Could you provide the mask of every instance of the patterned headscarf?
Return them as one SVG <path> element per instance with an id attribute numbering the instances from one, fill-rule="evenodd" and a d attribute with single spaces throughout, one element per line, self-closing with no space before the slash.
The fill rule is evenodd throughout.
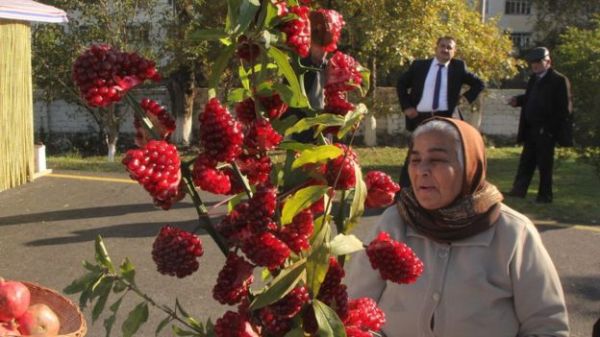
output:
<path id="1" fill-rule="evenodd" d="M 458 131 L 462 145 L 464 158 L 463 183 L 461 191 L 455 200 L 448 206 L 434 210 L 428 210 L 420 206 L 412 189 L 407 187 L 401 191 L 397 206 L 403 220 L 416 231 L 432 239 L 442 242 L 449 242 L 464 239 L 482 232 L 493 226 L 499 215 L 500 203 L 503 199 L 502 195 L 495 186 L 485 180 L 487 167 L 484 142 L 478 130 L 467 123 L 460 120 L 441 117 L 434 117 L 423 122 L 424 124 L 437 119 L 453 125 Z"/>

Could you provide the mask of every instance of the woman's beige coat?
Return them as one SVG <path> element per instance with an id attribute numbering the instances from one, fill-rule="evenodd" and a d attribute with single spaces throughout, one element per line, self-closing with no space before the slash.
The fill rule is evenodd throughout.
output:
<path id="1" fill-rule="evenodd" d="M 386 231 L 394 238 L 409 245 L 424 263 L 424 273 L 414 284 L 400 285 L 382 280 L 377 272 L 372 270 L 365 251 L 352 255 L 346 279 L 350 298 L 369 297 L 375 299 L 386 314 L 387 322 L 382 329 L 387 337 L 423 337 L 427 336 L 460 337 L 568 336 L 569 330 L 564 296 L 558 275 L 536 229 L 528 218 L 502 204 L 500 217 L 492 228 L 470 238 L 448 244 L 435 242 L 417 233 L 403 223 L 395 206 L 388 208 L 381 216 L 379 222 L 365 242 L 370 242 L 379 231 Z"/>

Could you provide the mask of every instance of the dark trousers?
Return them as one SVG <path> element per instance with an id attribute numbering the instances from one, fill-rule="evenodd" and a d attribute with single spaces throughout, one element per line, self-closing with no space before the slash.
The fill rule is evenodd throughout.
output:
<path id="1" fill-rule="evenodd" d="M 416 117 L 411 119 L 405 118 L 406 125 L 406 129 L 412 132 L 421 122 L 434 116 L 450 117 L 453 115 L 448 111 L 439 111 L 426 113 L 420 112 Z M 411 186 L 410 178 L 408 174 L 409 154 L 407 153 L 404 163 L 401 169 L 399 183 L 402 188 L 409 187 Z"/>
<path id="2" fill-rule="evenodd" d="M 531 128 L 527 133 L 520 159 L 518 169 L 512 189 L 514 193 L 524 195 L 526 194 L 536 167 L 538 168 L 540 177 L 539 182 L 538 195 L 538 199 L 542 198 L 552 200 L 553 195 L 552 188 L 552 181 L 555 144 L 555 140 L 549 135 L 539 128 Z"/>

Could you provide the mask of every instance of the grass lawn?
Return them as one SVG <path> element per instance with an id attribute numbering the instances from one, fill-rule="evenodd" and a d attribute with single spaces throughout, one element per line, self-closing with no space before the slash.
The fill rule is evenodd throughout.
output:
<path id="1" fill-rule="evenodd" d="M 600 223 L 600 207 L 597 206 L 600 201 L 600 179 L 594 172 L 593 167 L 576 160 L 576 156 L 572 151 L 559 150 L 556 155 L 554 175 L 554 204 L 538 204 L 534 202 L 537 190 L 537 174 L 535 175 L 526 199 L 513 198 L 507 197 L 505 203 L 519 211 L 535 219 L 552 220 L 562 222 L 592 225 Z M 509 190 L 516 171 L 521 147 L 504 147 L 502 148 L 488 148 L 488 180 L 496 185 L 502 191 Z M 379 170 L 386 172 L 397 180 L 407 150 L 393 147 L 378 147 L 374 148 L 360 147 L 356 149 L 364 171 Z M 125 172 L 119 160 L 112 163 L 106 161 L 105 157 L 83 157 L 74 155 L 57 157 L 52 156 L 47 159 L 49 168 L 57 170 L 63 169 L 96 172 Z"/>

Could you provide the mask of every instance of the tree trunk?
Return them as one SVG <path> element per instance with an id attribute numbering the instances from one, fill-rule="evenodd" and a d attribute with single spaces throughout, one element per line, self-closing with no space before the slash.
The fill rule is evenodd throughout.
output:
<path id="1" fill-rule="evenodd" d="M 377 78 L 376 73 L 377 69 L 376 64 L 376 57 L 374 56 L 371 60 L 371 85 L 370 94 L 372 103 L 368 113 L 365 119 L 364 135 L 364 139 L 365 145 L 370 146 L 377 146 L 376 125 L 376 119 L 374 115 L 375 112 L 374 109 L 377 105 L 377 100 L 376 96 L 377 92 L 377 83 L 376 85 Z"/>
<path id="2" fill-rule="evenodd" d="M 118 109 L 116 105 L 113 105 L 105 110 L 106 112 L 103 119 L 105 130 L 105 140 L 107 147 L 107 160 L 110 162 L 114 162 L 115 159 L 117 142 L 119 137 L 120 125 L 121 118 L 120 118 Z"/>
<path id="3" fill-rule="evenodd" d="M 196 93 L 195 86 L 194 75 L 190 67 L 182 66 L 170 75 L 170 79 L 167 84 L 167 88 L 170 96 L 172 112 L 176 119 L 176 130 L 173 139 L 175 143 L 186 146 L 190 144 L 192 126 L 193 104 Z"/>
<path id="4" fill-rule="evenodd" d="M 482 119 L 483 114 L 483 110 L 484 94 L 483 93 L 478 96 L 478 98 L 473 102 L 473 106 L 471 108 L 471 113 L 470 124 L 479 130 L 480 130 Z"/>

